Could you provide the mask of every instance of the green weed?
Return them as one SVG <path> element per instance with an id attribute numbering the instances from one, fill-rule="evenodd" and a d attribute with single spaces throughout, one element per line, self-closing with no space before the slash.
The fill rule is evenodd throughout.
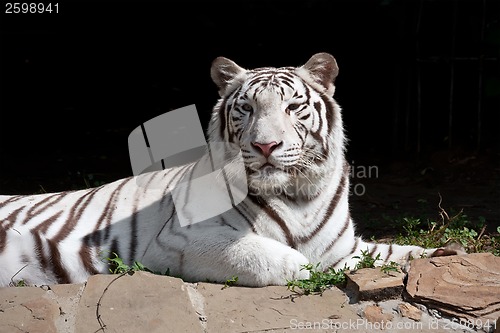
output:
<path id="1" fill-rule="evenodd" d="M 146 267 L 141 263 L 136 261 L 130 266 L 124 263 L 122 258 L 120 258 L 117 254 L 113 252 L 114 258 L 106 258 L 106 259 L 109 263 L 110 267 L 109 269 L 110 273 L 115 274 L 125 274 L 130 272 L 141 271 L 145 271 L 153 273 L 155 273 Z"/>
<path id="2" fill-rule="evenodd" d="M 296 288 L 300 288 L 303 294 L 307 295 L 311 293 L 321 293 L 328 288 L 332 286 L 338 285 L 342 285 L 346 282 L 346 278 L 344 272 L 347 268 L 337 270 L 330 268 L 325 271 L 318 270 L 320 263 L 319 263 L 314 266 L 313 264 L 302 265 L 301 270 L 308 270 L 310 273 L 310 278 L 308 279 L 287 281 L 287 286 L 289 290 L 296 292 Z"/>
<path id="3" fill-rule="evenodd" d="M 392 261 L 387 264 L 382 265 L 380 269 L 381 269 L 381 271 L 387 274 L 392 271 L 393 272 L 400 272 L 400 265 L 397 263 L 393 261 Z"/>
<path id="4" fill-rule="evenodd" d="M 361 256 L 355 256 L 351 257 L 359 260 L 355 267 L 355 271 L 356 270 L 364 268 L 374 268 L 375 266 L 375 262 L 377 261 L 381 261 L 382 259 L 380 258 L 381 254 L 379 252 L 376 257 L 372 257 L 367 249 L 366 251 L 361 250 Z"/>
<path id="5" fill-rule="evenodd" d="M 394 243 L 401 245 L 416 245 L 425 248 L 432 248 L 441 247 L 451 243 L 457 243 L 463 246 L 468 253 L 483 252 L 490 252 L 497 256 L 500 256 L 500 227 L 497 227 L 497 233 L 485 234 L 487 224 L 485 218 L 480 216 L 476 221 L 472 220 L 461 210 L 457 213 L 448 214 L 441 206 L 441 201 L 438 206 L 440 210 L 438 220 L 424 219 L 412 217 L 405 217 L 393 220 L 393 224 L 402 226 L 404 232 L 395 237 Z"/>
<path id="6" fill-rule="evenodd" d="M 226 281 L 224 284 L 224 286 L 220 289 L 222 290 L 227 288 L 236 284 L 238 280 L 238 278 L 237 276 L 233 276 L 227 280 Z"/>
<path id="7" fill-rule="evenodd" d="M 10 283 L 9 282 L 9 286 L 14 287 L 25 287 L 29 285 L 24 281 L 26 280 L 21 279 L 19 280 L 14 282 L 12 279 Z"/>

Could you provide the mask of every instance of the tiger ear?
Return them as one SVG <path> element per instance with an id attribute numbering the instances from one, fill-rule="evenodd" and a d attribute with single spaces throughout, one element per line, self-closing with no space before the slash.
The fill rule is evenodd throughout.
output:
<path id="1" fill-rule="evenodd" d="M 335 90 L 334 81 L 338 74 L 338 67 L 335 58 L 331 55 L 327 53 L 319 53 L 314 55 L 308 60 L 306 64 L 297 69 L 299 73 L 305 70 L 314 83 L 319 84 L 320 88 L 328 94 L 332 96 Z"/>
<path id="2" fill-rule="evenodd" d="M 211 71 L 211 75 L 212 79 L 219 89 L 219 96 L 224 97 L 228 91 L 230 86 L 231 86 L 236 82 L 243 82 L 243 74 L 247 71 L 239 66 L 234 62 L 224 57 L 218 57 L 212 62 Z"/>

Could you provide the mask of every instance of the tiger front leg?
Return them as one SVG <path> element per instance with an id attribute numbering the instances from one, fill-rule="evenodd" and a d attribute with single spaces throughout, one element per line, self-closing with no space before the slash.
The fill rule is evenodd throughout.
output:
<path id="1" fill-rule="evenodd" d="M 183 257 L 182 278 L 191 281 L 203 281 L 224 282 L 233 277 L 238 277 L 237 284 L 256 287 L 271 285 L 286 285 L 287 280 L 302 279 L 309 279 L 309 271 L 301 269 L 303 265 L 308 264 L 309 260 L 302 254 L 294 249 L 275 240 L 253 234 L 240 234 L 233 232 L 224 234 L 203 235 L 194 240 L 183 249 Z"/>

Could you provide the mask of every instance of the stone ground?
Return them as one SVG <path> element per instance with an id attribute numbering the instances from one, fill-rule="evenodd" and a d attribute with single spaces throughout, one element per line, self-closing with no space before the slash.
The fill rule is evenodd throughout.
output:
<path id="1" fill-rule="evenodd" d="M 480 263 L 490 262 L 494 269 L 486 268 L 485 278 L 478 277 L 474 283 L 491 299 L 497 299 L 490 313 L 476 318 L 473 323 L 491 326 L 479 328 L 456 317 L 444 317 L 440 311 L 422 305 L 426 300 L 416 304 L 402 299 L 403 274 L 381 274 L 379 269 L 366 269 L 348 274 L 349 282 L 345 289 L 331 288 L 321 294 L 309 295 L 300 295 L 278 285 L 262 288 L 250 288 L 207 283 L 187 283 L 177 278 L 155 275 L 144 272 L 121 275 L 94 275 L 84 284 L 55 285 L 39 287 L 20 287 L 0 288 L 0 333 L 22 332 L 39 333 L 145 332 L 149 333 L 158 332 L 248 333 L 253 332 L 339 332 L 343 331 L 364 332 L 374 331 L 393 332 L 500 332 L 500 327 L 495 331 L 495 321 L 500 315 L 500 259 L 486 254 L 476 256 L 452 257 L 459 259 L 441 261 L 437 259 L 422 259 L 422 265 L 430 264 L 440 268 L 441 279 L 453 282 L 444 285 L 446 293 L 451 294 L 449 286 L 454 284 L 452 268 L 449 273 L 441 274 L 444 266 L 459 262 L 459 267 L 471 268 L 463 264 L 463 260 Z M 407 289 L 415 297 L 418 293 L 420 280 L 426 279 L 439 286 L 440 282 L 432 281 L 433 273 L 427 274 L 432 268 L 417 272 L 410 268 Z M 473 308 L 475 295 L 470 281 L 461 281 L 458 290 L 462 284 L 467 285 Z M 421 288 L 426 290 L 421 297 L 432 299 L 432 288 Z M 410 285 L 411 281 L 417 281 L 416 285 Z"/>

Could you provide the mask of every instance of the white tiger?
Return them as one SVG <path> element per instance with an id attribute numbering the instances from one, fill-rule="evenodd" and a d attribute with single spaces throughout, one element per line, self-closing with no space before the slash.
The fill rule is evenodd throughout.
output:
<path id="1" fill-rule="evenodd" d="M 356 236 L 349 210 L 349 166 L 344 156 L 345 140 L 340 109 L 333 97 L 338 69 L 335 59 L 328 53 L 313 55 L 302 67 L 264 68 L 245 70 L 227 58 L 219 57 L 212 63 L 211 76 L 218 87 L 221 98 L 214 107 L 208 130 L 209 142 L 231 142 L 241 150 L 245 166 L 249 195 L 231 210 L 203 222 L 181 227 L 172 200 L 171 191 L 182 177 L 194 172 L 196 163 L 141 175 L 144 186 L 139 186 L 136 176 L 91 189 L 49 194 L 22 196 L 0 196 L 0 287 L 19 280 L 34 285 L 83 282 L 92 274 L 108 272 L 109 264 L 104 258 L 115 252 L 127 263 L 140 262 L 153 271 L 168 272 L 189 281 L 223 281 L 237 275 L 239 284 L 250 286 L 283 285 L 287 280 L 308 278 L 309 272 L 300 268 L 303 264 L 320 263 L 321 268 L 355 266 L 354 256 L 365 250 L 381 256 L 385 262 L 420 256 L 425 250 L 415 246 L 403 246 L 368 243 Z M 228 161 L 236 153 L 227 145 Z"/>

